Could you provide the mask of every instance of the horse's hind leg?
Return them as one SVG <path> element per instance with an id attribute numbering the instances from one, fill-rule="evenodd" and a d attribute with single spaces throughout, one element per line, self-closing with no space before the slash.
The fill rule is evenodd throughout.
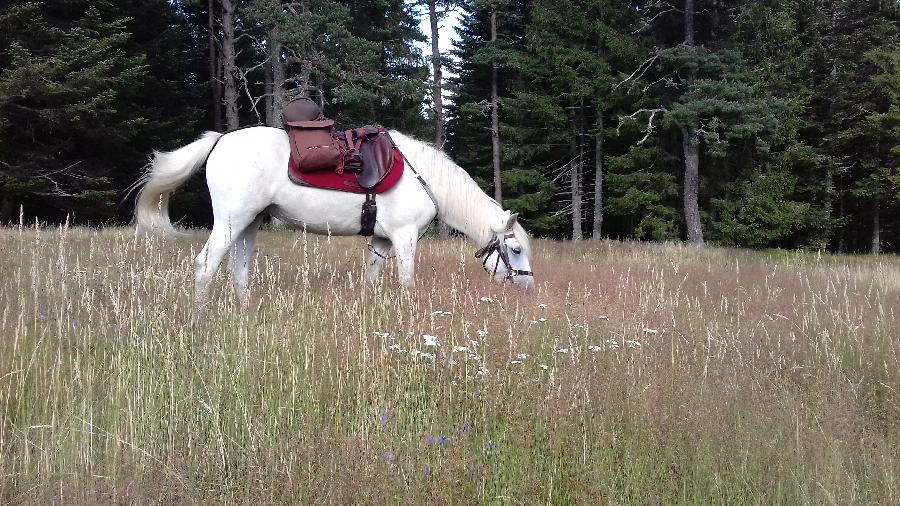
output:
<path id="1" fill-rule="evenodd" d="M 210 235 L 204 247 L 195 259 L 195 302 L 201 304 L 205 302 L 208 294 L 209 285 L 225 255 L 243 232 L 256 218 L 255 213 L 245 217 L 235 218 L 228 221 L 216 220 Z"/>
<path id="2" fill-rule="evenodd" d="M 232 281 L 235 292 L 239 300 L 243 306 L 249 305 L 249 269 L 256 239 L 264 215 L 260 214 L 253 222 L 244 229 L 242 233 L 238 236 L 231 249 L 229 266 L 232 274 Z"/>

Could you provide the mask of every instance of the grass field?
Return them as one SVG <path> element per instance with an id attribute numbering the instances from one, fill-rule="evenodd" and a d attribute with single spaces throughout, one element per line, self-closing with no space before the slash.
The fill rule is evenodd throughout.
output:
<path id="1" fill-rule="evenodd" d="M 400 291 L 390 264 L 380 285 L 369 289 L 362 284 L 363 241 L 281 232 L 262 233 L 252 277 L 252 309 L 239 309 L 224 273 L 217 279 L 210 307 L 199 313 L 191 305 L 192 257 L 206 236 L 171 243 L 137 241 L 130 230 L 0 229 L 0 503 L 174 503 L 425 504 L 900 504 L 900 261 L 895 257 L 854 257 L 625 243 L 564 243 L 535 241 L 538 290 L 526 295 L 491 284 L 472 255 L 475 247 L 460 241 L 422 240 L 416 290 Z"/>

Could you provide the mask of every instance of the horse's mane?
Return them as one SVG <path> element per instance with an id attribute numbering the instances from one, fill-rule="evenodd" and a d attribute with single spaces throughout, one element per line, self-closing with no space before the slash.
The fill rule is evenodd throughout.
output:
<path id="1" fill-rule="evenodd" d="M 428 184 L 438 202 L 440 217 L 444 222 L 462 232 L 482 247 L 493 239 L 494 233 L 491 227 L 492 220 L 499 220 L 503 211 L 502 207 L 485 193 L 465 170 L 451 160 L 445 153 L 428 143 L 414 139 L 393 129 L 390 134 L 397 146 Z M 512 231 L 527 255 L 531 256 L 531 247 L 528 235 L 517 222 Z"/>

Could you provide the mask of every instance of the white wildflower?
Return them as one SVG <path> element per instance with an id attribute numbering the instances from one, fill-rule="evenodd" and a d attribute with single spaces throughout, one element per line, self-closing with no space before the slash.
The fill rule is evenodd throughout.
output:
<path id="1" fill-rule="evenodd" d="M 521 364 L 524 363 L 520 360 L 512 360 L 511 359 L 510 364 Z"/>
<path id="2" fill-rule="evenodd" d="M 434 361 L 436 357 L 437 356 L 433 353 L 422 352 L 420 355 L 422 358 Z"/>
<path id="3" fill-rule="evenodd" d="M 484 296 L 483 295 L 480 299 L 481 302 L 486 303 L 493 303 L 494 301 L 492 298 Z"/>
<path id="4" fill-rule="evenodd" d="M 489 333 L 485 330 L 479 330 L 475 332 L 479 337 L 483 338 L 487 336 L 488 334 Z M 474 344 L 474 341 L 473 342 Z"/>
<path id="5" fill-rule="evenodd" d="M 382 332 L 376 331 L 372 334 L 377 337 L 384 339 L 388 338 L 392 338 L 392 337 L 391 333 L 387 332 Z"/>
<path id="6" fill-rule="evenodd" d="M 523 360 L 529 357 L 529 355 L 525 353 L 521 353 L 517 355 L 516 354 L 516 359 L 521 360 Z"/>
<path id="7" fill-rule="evenodd" d="M 639 341 L 633 340 L 626 340 L 625 343 L 628 348 L 636 348 L 641 347 L 641 343 Z"/>
<path id="8" fill-rule="evenodd" d="M 616 341 L 612 339 L 608 339 L 606 342 L 607 347 L 613 350 L 619 349 L 620 345 L 617 341 Z"/>
<path id="9" fill-rule="evenodd" d="M 452 353 L 464 352 L 468 352 L 468 348 L 464 346 L 454 345 L 452 349 Z"/>
<path id="10" fill-rule="evenodd" d="M 542 318 L 538 318 L 537 321 L 538 322 L 542 323 L 547 321 L 547 318 L 541 317 Z"/>
<path id="11" fill-rule="evenodd" d="M 539 367 L 543 370 L 548 370 L 549 368 L 549 366 L 545 364 L 539 364 Z"/>
<path id="12" fill-rule="evenodd" d="M 654 329 L 648 328 L 644 328 L 643 331 L 646 334 L 654 335 L 658 333 L 658 331 Z"/>
<path id="13" fill-rule="evenodd" d="M 562 354 L 568 354 L 570 350 L 567 348 L 558 348 L 554 351 L 557 353 Z"/>
<path id="14" fill-rule="evenodd" d="M 540 305 L 539 303 L 537 307 L 541 309 L 546 309 L 548 307 L 547 304 L 541 303 Z"/>
<path id="15" fill-rule="evenodd" d="M 489 371 L 485 366 L 481 366 L 476 373 L 477 376 L 482 377 L 486 377 L 490 375 Z"/>
<path id="16" fill-rule="evenodd" d="M 600 320 L 604 320 L 608 321 L 609 319 L 610 318 L 606 315 L 602 315 L 598 317 Z"/>
<path id="17" fill-rule="evenodd" d="M 593 353 L 595 353 L 601 351 L 601 346 L 591 345 L 589 347 L 588 345 L 588 350 Z"/>
<path id="18" fill-rule="evenodd" d="M 403 351 L 399 343 L 395 343 L 388 346 L 388 349 L 396 351 Z"/>
<path id="19" fill-rule="evenodd" d="M 437 337 L 432 335 L 422 335 L 424 346 L 435 347 L 441 346 L 440 345 L 437 340 Z"/>
<path id="20" fill-rule="evenodd" d="M 447 316 L 452 314 L 451 312 L 447 311 L 438 310 L 431 313 L 431 317 L 438 316 Z"/>

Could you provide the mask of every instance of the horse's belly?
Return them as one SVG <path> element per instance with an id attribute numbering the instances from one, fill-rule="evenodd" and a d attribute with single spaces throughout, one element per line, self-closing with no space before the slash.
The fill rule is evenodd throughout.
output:
<path id="1" fill-rule="evenodd" d="M 364 200 L 364 196 L 333 191 L 329 191 L 300 187 L 296 187 L 289 191 L 281 192 L 269 212 L 283 221 L 293 224 L 310 233 L 337 235 L 357 235 L 360 230 L 361 207 Z"/>

